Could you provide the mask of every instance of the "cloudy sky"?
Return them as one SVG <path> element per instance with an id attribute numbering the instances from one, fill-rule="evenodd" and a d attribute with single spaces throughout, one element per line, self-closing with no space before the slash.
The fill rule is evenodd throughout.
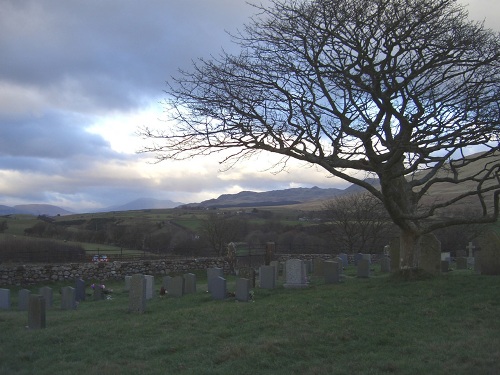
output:
<path id="1" fill-rule="evenodd" d="M 142 197 L 165 199 L 187 203 L 213 198 L 221 194 L 250 190 L 258 191 L 312 186 L 345 188 L 347 184 L 327 176 L 325 172 L 298 164 L 279 174 L 270 173 L 263 167 L 266 157 L 226 172 L 221 171 L 217 159 L 205 158 L 182 162 L 151 163 L 153 155 L 137 154 L 145 143 L 135 134 L 140 126 L 160 126 L 165 116 L 161 102 L 164 97 L 165 82 L 181 68 L 188 68 L 192 60 L 218 53 L 222 47 L 231 51 L 232 45 L 225 31 L 236 31 L 255 10 L 242 0 L 0 0 L 0 204 L 48 203 L 82 212 L 127 202 Z M 471 18 L 484 19 L 488 27 L 500 29 L 500 2 L 496 0 L 468 0 Z"/>

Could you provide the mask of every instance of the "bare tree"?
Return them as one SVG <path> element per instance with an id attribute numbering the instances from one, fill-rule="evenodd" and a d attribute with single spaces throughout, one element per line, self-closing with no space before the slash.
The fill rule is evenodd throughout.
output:
<path id="1" fill-rule="evenodd" d="M 367 192 L 358 193 L 338 196 L 324 203 L 322 213 L 333 236 L 335 244 L 342 247 L 344 251 L 351 253 L 358 252 L 369 253 L 373 253 L 377 248 L 379 253 L 388 242 L 394 229 L 394 225 L 382 203 L 371 194 Z"/>
<path id="2" fill-rule="evenodd" d="M 259 14 L 233 37 L 241 52 L 236 55 L 223 52 L 216 58 L 194 62 L 192 70 L 184 71 L 168 84 L 166 104 L 173 121 L 168 129 L 143 129 L 142 134 L 154 143 L 142 151 L 156 153 L 159 161 L 166 159 L 182 159 L 224 151 L 224 160 L 230 165 L 261 150 L 283 155 L 282 163 L 292 158 L 320 166 L 333 175 L 363 187 L 383 203 L 393 222 L 400 228 L 401 250 L 400 266 L 411 270 L 418 267 L 421 235 L 443 227 L 471 222 L 493 222 L 498 218 L 499 165 L 500 37 L 480 23 L 469 21 L 466 9 L 454 0 L 271 0 L 271 6 L 256 6 Z M 481 211 L 481 216 L 436 220 L 436 214 L 469 198 L 474 198 Z M 466 189 L 434 202 L 426 197 L 438 185 L 466 185 Z M 378 177 L 381 186 L 375 187 L 363 181 L 367 177 Z M 483 147 L 483 152 L 466 157 L 475 146 Z"/>
<path id="3" fill-rule="evenodd" d="M 236 242 L 243 237 L 246 230 L 244 227 L 245 223 L 232 217 L 227 217 L 223 215 L 219 215 L 215 213 L 210 213 L 202 223 L 202 227 L 201 229 L 203 238 L 207 241 L 214 252 L 219 256 L 225 254 L 227 249 L 227 244 L 231 242 Z"/>

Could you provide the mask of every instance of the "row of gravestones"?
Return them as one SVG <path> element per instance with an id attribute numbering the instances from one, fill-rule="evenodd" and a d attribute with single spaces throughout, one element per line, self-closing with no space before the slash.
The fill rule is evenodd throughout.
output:
<path id="1" fill-rule="evenodd" d="M 467 246 L 469 257 L 466 252 L 457 251 L 456 269 L 464 269 L 473 268 L 476 273 L 486 275 L 500 275 L 500 237 L 494 232 L 489 231 L 479 236 L 476 240 L 480 247 L 480 251 L 474 251 L 471 243 Z M 449 253 L 441 253 L 441 242 L 432 234 L 427 234 L 422 237 L 419 261 L 419 267 L 428 273 L 435 274 L 450 271 L 451 258 Z M 399 238 L 395 238 L 388 247 L 388 251 L 392 259 L 400 259 L 400 251 Z M 391 266 L 391 271 L 395 272 L 399 270 L 399 262 L 394 262 Z"/>
<path id="2" fill-rule="evenodd" d="M 46 310 L 53 307 L 53 289 L 47 286 L 39 288 L 38 294 L 32 294 L 30 290 L 26 289 L 19 290 L 18 297 L 18 310 L 28 312 L 28 328 L 33 329 L 45 328 L 46 324 Z M 75 288 L 68 286 L 61 288 L 61 310 L 71 310 L 76 309 L 79 302 L 85 300 L 85 282 L 79 278 L 75 283 Z M 0 289 L 0 309 L 11 309 L 11 297 L 9 289 Z M 97 288 L 94 294 L 94 298 L 102 298 L 103 289 Z"/>

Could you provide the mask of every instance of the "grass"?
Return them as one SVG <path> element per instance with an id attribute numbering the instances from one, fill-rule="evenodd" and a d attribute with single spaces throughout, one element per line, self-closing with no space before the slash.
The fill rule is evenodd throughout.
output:
<path id="1" fill-rule="evenodd" d="M 198 293 L 180 298 L 155 298 L 148 302 L 147 312 L 142 315 L 128 313 L 128 294 L 122 290 L 122 282 L 105 285 L 114 289 L 111 300 L 82 302 L 76 311 L 59 310 L 59 295 L 55 293 L 54 307 L 47 312 L 47 329 L 31 331 L 26 329 L 27 313 L 16 311 L 17 290 L 12 290 L 13 310 L 0 312 L 0 374 L 7 374 L 306 374 L 500 374 L 500 319 L 499 277 L 474 275 L 471 271 L 454 271 L 438 278 L 410 282 L 396 281 L 377 272 L 370 280 L 349 277 L 340 285 L 326 285 L 319 279 L 313 279 L 309 288 L 297 290 L 279 288 L 272 290 L 254 289 L 254 302 L 213 301 L 207 293 L 203 273 L 198 273 Z M 228 290 L 234 290 L 234 278 L 229 277 Z M 156 277 L 156 290 L 160 287 L 161 277 Z M 54 290 L 64 284 L 54 284 Z"/>

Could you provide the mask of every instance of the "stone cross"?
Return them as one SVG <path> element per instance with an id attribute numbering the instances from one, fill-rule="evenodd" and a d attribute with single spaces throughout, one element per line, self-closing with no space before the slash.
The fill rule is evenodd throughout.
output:
<path id="1" fill-rule="evenodd" d="M 466 248 L 469 252 L 469 257 L 473 257 L 473 251 L 475 248 L 475 247 L 472 242 L 469 242 L 469 243 Z"/>

